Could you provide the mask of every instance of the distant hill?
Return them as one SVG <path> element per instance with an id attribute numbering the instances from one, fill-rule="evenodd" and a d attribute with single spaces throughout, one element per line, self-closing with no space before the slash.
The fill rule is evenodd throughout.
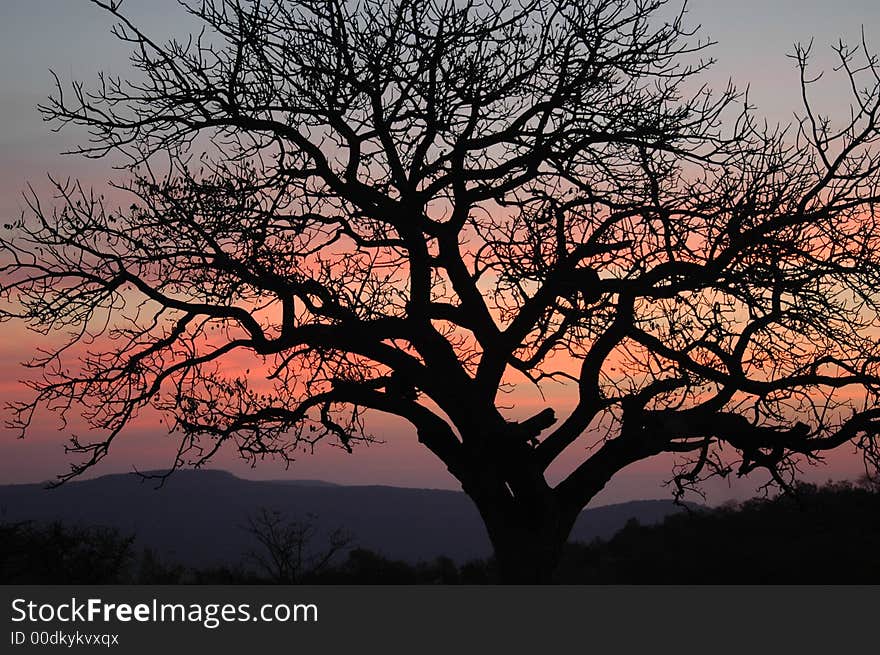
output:
<path id="1" fill-rule="evenodd" d="M 115 526 L 124 534 L 136 534 L 138 547 L 150 547 L 162 556 L 185 565 L 203 567 L 240 562 L 243 554 L 254 547 L 253 537 L 245 529 L 248 514 L 262 507 L 281 511 L 292 519 L 313 513 L 322 532 L 341 527 L 353 534 L 355 544 L 390 558 L 414 562 L 444 555 L 458 562 L 489 556 L 491 549 L 484 526 L 472 502 L 461 492 L 376 486 L 346 486 L 312 480 L 294 481 L 256 481 L 240 479 L 224 471 L 200 470 L 175 472 L 159 490 L 154 481 L 145 481 L 133 474 L 110 475 L 91 480 L 77 481 L 49 491 L 41 484 L 0 485 L 0 521 L 36 520 L 41 521 L 61 520 L 71 524 Z M 631 518 L 649 526 L 680 510 L 671 501 L 644 500 L 585 510 L 577 521 L 571 540 L 586 541 L 614 536 Z"/>

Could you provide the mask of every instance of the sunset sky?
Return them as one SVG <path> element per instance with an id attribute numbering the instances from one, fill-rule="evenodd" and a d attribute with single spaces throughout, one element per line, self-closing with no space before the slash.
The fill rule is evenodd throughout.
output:
<path id="1" fill-rule="evenodd" d="M 0 16 L 0 224 L 18 215 L 22 209 L 21 192 L 30 181 L 38 190 L 45 187 L 47 172 L 59 177 L 72 176 L 97 186 L 114 174 L 108 163 L 58 155 L 77 141 L 74 130 L 53 135 L 34 109 L 52 90 L 51 67 L 64 81 L 83 80 L 88 88 L 100 70 L 127 75 L 127 49 L 109 34 L 110 17 L 85 0 L 3 0 Z M 880 4 L 875 0 L 822 1 L 818 0 L 694 0 L 689 3 L 691 24 L 701 24 L 703 36 L 719 42 L 710 52 L 718 61 L 706 80 L 720 89 L 730 77 L 740 87 L 750 86 L 750 99 L 771 122 L 788 122 L 801 105 L 794 62 L 786 56 L 796 41 L 814 40 L 814 70 L 828 69 L 829 78 L 815 89 L 817 106 L 830 115 L 846 115 L 848 100 L 830 70 L 834 62 L 830 46 L 840 38 L 856 44 L 863 28 L 870 48 L 880 53 Z M 287 472 L 279 463 L 266 462 L 254 470 L 242 465 L 233 454 L 221 454 L 212 465 L 252 478 L 317 478 L 343 483 L 457 488 L 457 483 L 433 457 L 416 442 L 414 434 L 403 423 L 386 420 L 372 430 L 388 442 L 348 454 L 336 448 L 322 447 L 313 455 L 302 455 Z M 66 471 L 65 436 L 51 416 L 44 416 L 27 440 L 17 440 L 13 432 L 0 426 L 0 483 L 40 481 Z M 161 468 L 170 463 L 174 446 L 154 419 L 133 425 L 110 454 L 90 475 L 139 469 Z M 659 459 L 641 463 L 620 473 L 592 504 L 669 496 L 670 491 L 660 484 L 669 477 L 670 459 Z M 25 373 L 19 365 L 39 343 L 39 338 L 15 323 L 0 324 L 0 400 L 26 398 L 27 391 L 16 381 Z M 189 33 L 184 15 L 173 0 L 125 0 L 124 9 L 146 32 L 159 38 Z M 830 457 L 828 466 L 807 471 L 806 477 L 816 480 L 857 476 L 861 471 L 861 462 L 845 448 Z M 714 503 L 750 495 L 756 481 L 710 484 L 708 501 Z"/>

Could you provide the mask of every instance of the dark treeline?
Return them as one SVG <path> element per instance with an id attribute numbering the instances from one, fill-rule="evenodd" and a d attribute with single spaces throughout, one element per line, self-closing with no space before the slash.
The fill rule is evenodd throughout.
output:
<path id="1" fill-rule="evenodd" d="M 571 544 L 559 572 L 560 580 L 568 583 L 625 584 L 697 584 L 704 583 L 749 584 L 850 584 L 880 583 L 880 485 L 835 483 L 820 487 L 804 484 L 797 487 L 795 496 L 785 495 L 771 500 L 756 499 L 711 510 L 692 511 L 669 516 L 661 525 L 641 526 L 631 522 L 608 541 L 589 544 Z"/>
<path id="2" fill-rule="evenodd" d="M 554 580 L 571 584 L 738 583 L 880 583 L 880 486 L 875 484 L 830 483 L 824 486 L 798 485 L 796 494 L 674 514 L 655 526 L 642 526 L 633 520 L 610 540 L 568 544 Z M 113 529 L 24 522 L 0 524 L 0 583 L 73 584 L 260 584 L 280 582 L 269 570 L 246 560 L 233 567 L 195 569 L 167 562 L 148 549 L 137 551 L 134 535 L 124 535 Z M 337 553 L 334 561 L 318 570 L 301 570 L 295 581 L 304 584 L 484 584 L 498 581 L 497 569 L 493 560 L 478 560 L 459 565 L 447 558 L 416 564 L 388 559 L 377 553 L 356 547 Z"/>

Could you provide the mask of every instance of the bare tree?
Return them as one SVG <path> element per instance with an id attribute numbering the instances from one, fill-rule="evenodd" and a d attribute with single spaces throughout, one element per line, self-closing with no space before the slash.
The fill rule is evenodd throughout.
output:
<path id="1" fill-rule="evenodd" d="M 127 167 L 114 192 L 131 195 L 119 207 L 73 182 L 59 182 L 52 208 L 30 193 L 30 211 L 3 240 L 5 318 L 21 317 L 39 331 L 73 330 L 73 342 L 32 362 L 44 371 L 32 401 L 17 406 L 16 426 L 26 429 L 38 407 L 81 412 L 100 436 L 69 446 L 84 457 L 61 482 L 100 462 L 126 424 L 148 404 L 167 415 L 180 444 L 174 467 L 203 463 L 228 442 L 251 460 L 292 454 L 325 438 L 350 450 L 366 439 L 365 411 L 403 416 L 473 499 L 486 523 L 505 581 L 548 580 L 578 512 L 617 472 L 636 461 L 663 453 L 679 454 L 673 482 L 681 493 L 708 475 L 767 471 L 771 483 L 786 486 L 801 464 L 850 442 L 877 464 L 878 324 L 878 65 L 866 47 L 837 46 L 841 75 L 852 84 L 852 112 L 838 124 L 813 110 L 807 47 L 795 50 L 804 92 L 803 117 L 788 128 L 767 127 L 732 87 L 713 92 L 701 84 L 706 45 L 663 0 L 208 0 L 181 4 L 204 29 L 185 43 L 153 41 L 111 3 L 94 1 L 117 18 L 116 36 L 131 44 L 137 76 L 128 81 L 103 75 L 94 90 L 61 84 L 42 112 L 57 125 L 83 125 L 93 136 L 78 152 L 89 157 L 113 156 Z M 500 394 L 511 387 L 540 389 L 546 407 L 531 418 L 513 422 Z M 553 486 L 544 477 L 548 466 L 577 443 L 591 446 L 567 477 Z M 557 422 L 559 384 L 577 391 L 576 406 Z M 223 372 L 223 361 L 249 353 L 253 365 L 243 376 Z"/>
<path id="2" fill-rule="evenodd" d="M 326 543 L 317 543 L 318 530 L 317 517 L 311 514 L 300 520 L 288 520 L 280 510 L 260 508 L 255 514 L 248 516 L 248 530 L 260 544 L 261 549 L 250 552 L 249 556 L 272 581 L 281 584 L 296 584 L 324 570 L 336 555 L 351 545 L 353 537 L 341 529 L 332 530 L 327 536 Z"/>

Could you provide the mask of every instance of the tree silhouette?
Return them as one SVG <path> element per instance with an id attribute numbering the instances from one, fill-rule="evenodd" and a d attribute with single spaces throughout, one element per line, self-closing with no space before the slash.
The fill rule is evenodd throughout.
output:
<path id="1" fill-rule="evenodd" d="M 127 173 L 113 188 L 114 202 L 73 182 L 58 182 L 53 209 L 30 192 L 30 210 L 3 240 L 5 317 L 22 317 L 36 330 L 72 330 L 72 342 L 32 362 L 43 370 L 32 401 L 17 406 L 16 425 L 25 430 L 38 407 L 81 412 L 99 435 L 88 443 L 74 438 L 69 449 L 84 456 L 61 481 L 100 461 L 124 426 L 148 404 L 164 413 L 181 444 L 175 466 L 204 463 L 227 442 L 251 460 L 288 456 L 325 438 L 349 450 L 367 439 L 365 411 L 404 417 L 479 507 L 506 581 L 548 580 L 578 512 L 616 473 L 633 462 L 663 453 L 677 453 L 674 481 L 680 493 L 711 475 L 766 470 L 774 484 L 787 485 L 803 461 L 850 442 L 877 463 L 878 315 L 878 66 L 866 47 L 837 46 L 841 74 L 852 86 L 852 112 L 839 124 L 817 113 L 810 102 L 809 47 L 795 49 L 804 95 L 803 116 L 788 128 L 767 127 L 732 86 L 715 93 L 700 83 L 707 45 L 664 0 L 207 0 L 183 5 L 204 30 L 185 42 L 157 43 L 110 3 L 94 1 L 118 19 L 114 34 L 131 45 L 137 74 L 128 81 L 102 75 L 94 91 L 61 84 L 42 112 L 53 124 L 86 126 L 92 136 L 78 153 L 121 162 Z M 503 408 L 508 387 L 542 390 L 542 410 L 519 422 Z M 551 486 L 544 472 L 574 442 L 592 446 L 566 478 Z M 575 407 L 557 422 L 560 387 L 576 392 Z M 242 352 L 253 362 L 241 376 L 222 365 Z"/>
<path id="2" fill-rule="evenodd" d="M 339 552 L 350 548 L 353 540 L 351 535 L 341 529 L 336 529 L 328 533 L 323 544 L 318 538 L 317 517 L 311 514 L 299 520 L 286 518 L 280 510 L 273 510 L 263 507 L 247 517 L 247 529 L 260 545 L 260 549 L 248 552 L 248 556 L 271 581 L 280 584 L 296 584 L 321 573 Z"/>

